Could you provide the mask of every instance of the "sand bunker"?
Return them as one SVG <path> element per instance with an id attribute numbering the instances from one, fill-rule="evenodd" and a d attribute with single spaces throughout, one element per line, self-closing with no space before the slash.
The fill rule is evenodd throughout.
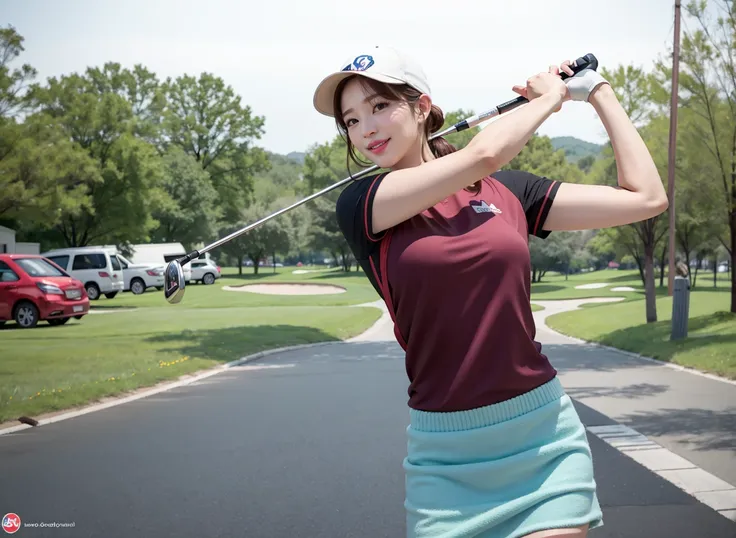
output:
<path id="1" fill-rule="evenodd" d="M 636 291 L 636 289 L 632 287 L 624 286 L 620 287 L 611 288 L 611 291 Z"/>
<path id="2" fill-rule="evenodd" d="M 223 290 L 256 293 L 263 294 L 286 295 L 316 295 L 345 293 L 346 289 L 338 286 L 317 284 L 288 284 L 274 283 L 272 284 L 259 284 L 235 286 L 226 286 L 222 288 Z"/>
<path id="3" fill-rule="evenodd" d="M 601 288 L 605 287 L 609 285 L 608 283 L 592 283 L 590 284 L 586 284 L 575 286 L 576 289 L 594 289 Z"/>

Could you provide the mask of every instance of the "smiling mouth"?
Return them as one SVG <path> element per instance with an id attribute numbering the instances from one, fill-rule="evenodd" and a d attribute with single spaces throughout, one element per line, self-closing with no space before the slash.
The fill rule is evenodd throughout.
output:
<path id="1" fill-rule="evenodd" d="M 374 151 L 379 150 L 386 146 L 386 145 L 390 140 L 389 138 L 378 143 L 370 145 L 367 149 L 370 151 Z"/>

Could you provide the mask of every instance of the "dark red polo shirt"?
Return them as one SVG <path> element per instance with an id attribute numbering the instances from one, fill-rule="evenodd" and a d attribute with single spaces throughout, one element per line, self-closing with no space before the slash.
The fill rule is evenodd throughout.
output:
<path id="1" fill-rule="evenodd" d="M 376 190 L 386 174 L 367 177 L 349 184 L 341 193 L 336 205 L 336 216 L 340 227 L 354 254 L 392 314 L 396 338 L 406 353 L 406 370 L 409 380 L 409 407 L 427 411 L 450 411 L 470 409 L 499 402 L 526 392 L 550 380 L 556 373 L 535 338 L 536 331 L 530 304 L 531 266 L 528 239 L 529 233 L 545 239 L 550 234 L 541 228 L 561 183 L 524 172 L 502 170 L 483 180 L 480 192 L 476 194 L 462 190 L 419 214 L 376 236 L 371 233 L 372 205 Z"/>

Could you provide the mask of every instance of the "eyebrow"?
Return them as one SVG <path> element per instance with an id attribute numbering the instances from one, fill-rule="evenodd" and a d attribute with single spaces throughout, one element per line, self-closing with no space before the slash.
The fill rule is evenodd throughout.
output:
<path id="1" fill-rule="evenodd" d="M 372 99 L 380 95 L 376 93 L 368 96 L 362 101 L 362 103 L 366 103 Z M 353 112 L 353 108 L 349 108 L 342 113 L 343 117 L 348 114 L 352 112 Z"/>

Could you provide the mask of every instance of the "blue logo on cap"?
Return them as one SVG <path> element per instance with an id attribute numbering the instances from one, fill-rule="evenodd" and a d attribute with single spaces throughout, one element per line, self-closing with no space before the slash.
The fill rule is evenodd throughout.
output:
<path id="1" fill-rule="evenodd" d="M 343 68 L 342 71 L 364 71 L 374 65 L 374 60 L 372 56 L 368 55 L 362 55 L 355 58 L 352 63 Z"/>

